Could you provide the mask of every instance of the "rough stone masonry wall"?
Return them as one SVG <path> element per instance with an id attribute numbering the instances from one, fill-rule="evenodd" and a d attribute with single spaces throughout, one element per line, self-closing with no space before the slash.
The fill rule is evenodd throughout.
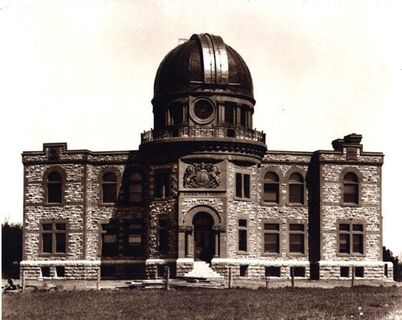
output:
<path id="1" fill-rule="evenodd" d="M 305 176 L 307 172 L 307 158 L 305 155 L 302 159 L 296 159 L 298 163 L 302 161 L 306 162 L 306 164 L 295 164 L 289 163 L 289 155 L 285 154 L 283 156 L 279 155 L 275 155 L 275 164 L 271 164 L 266 162 L 259 168 L 253 166 L 248 168 L 240 167 L 231 164 L 228 170 L 228 225 L 227 229 L 228 237 L 228 258 L 249 259 L 257 259 L 277 261 L 281 260 L 285 261 L 290 259 L 295 260 L 308 261 L 308 248 L 307 243 L 308 239 L 308 218 L 307 197 L 305 200 L 305 205 L 289 205 L 287 200 L 288 192 L 286 177 L 292 172 L 301 172 Z M 288 253 L 288 223 L 306 223 L 306 246 L 304 255 L 293 255 Z M 265 204 L 263 201 L 263 189 L 265 172 L 272 170 L 280 175 L 280 205 Z M 274 222 L 280 224 L 280 253 L 273 255 L 267 255 L 263 253 L 264 239 L 263 228 L 265 222 Z M 235 176 L 236 172 L 242 172 L 251 174 L 251 199 L 239 200 L 235 199 Z M 247 219 L 248 241 L 247 253 L 242 253 L 238 252 L 238 219 Z M 279 162 L 283 160 L 283 164 Z"/>
<path id="2" fill-rule="evenodd" d="M 381 215 L 381 167 L 370 165 L 324 164 L 321 169 L 322 193 L 321 223 L 322 233 L 322 260 L 381 260 L 382 256 L 381 229 L 382 220 Z M 342 257 L 337 254 L 338 247 L 337 240 L 337 229 L 338 223 L 343 220 L 364 224 L 365 233 L 364 252 L 363 256 L 354 255 Z M 353 169 L 356 172 L 360 172 L 362 179 L 360 183 L 361 188 L 360 193 L 360 202 L 358 206 L 351 206 L 343 205 L 342 200 L 342 176 L 345 170 Z"/>

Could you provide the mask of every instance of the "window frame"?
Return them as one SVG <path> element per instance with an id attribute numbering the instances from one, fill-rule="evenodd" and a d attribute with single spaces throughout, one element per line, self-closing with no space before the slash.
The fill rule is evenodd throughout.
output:
<path id="1" fill-rule="evenodd" d="M 247 201 L 251 201 L 251 173 L 248 171 L 237 171 L 235 172 L 234 187 L 234 199 L 237 200 Z M 248 196 L 246 196 L 246 189 L 245 187 L 246 185 L 245 180 L 246 182 L 245 176 L 248 176 Z M 240 191 L 241 195 L 239 196 L 237 190 L 238 192 L 238 176 L 240 176 L 240 183 L 241 183 L 240 187 Z"/>
<path id="2" fill-rule="evenodd" d="M 307 223 L 306 221 L 298 220 L 294 220 L 292 221 L 288 221 L 287 224 L 287 242 L 288 240 L 287 247 L 287 252 L 289 256 L 307 256 L 308 252 L 308 236 Z M 295 252 L 290 250 L 291 242 L 290 237 L 291 239 L 291 235 L 298 235 L 300 234 L 304 235 L 303 236 L 303 252 Z M 297 230 L 290 230 L 290 225 L 303 225 L 303 231 Z"/>
<path id="3" fill-rule="evenodd" d="M 354 168 L 344 168 L 341 172 L 339 181 L 341 190 L 340 197 L 340 203 L 342 207 L 360 207 L 361 205 L 361 199 L 362 181 L 363 181 L 361 172 L 358 169 Z M 357 179 L 357 183 L 349 183 L 349 185 L 353 185 L 357 186 L 357 192 L 356 196 L 357 198 L 357 202 L 346 202 L 344 201 L 345 191 L 345 176 L 350 173 L 351 173 L 355 175 Z"/>
<path id="4" fill-rule="evenodd" d="M 262 242 L 261 247 L 262 255 L 265 256 L 280 256 L 282 251 L 282 223 L 278 220 L 263 220 L 262 225 Z M 278 236 L 278 252 L 271 252 L 265 251 L 265 234 L 277 234 Z M 265 225 L 268 224 L 275 224 L 279 227 L 277 231 L 273 230 L 265 230 Z"/>
<path id="5" fill-rule="evenodd" d="M 249 223 L 247 218 L 243 217 L 239 217 L 237 220 L 237 252 L 241 254 L 245 254 L 248 253 L 249 246 L 248 245 L 248 231 Z M 245 246 L 246 246 L 245 250 L 242 250 L 240 247 L 240 231 L 246 232 L 245 233 Z M 242 221 L 246 221 L 246 226 L 241 226 L 240 223 L 241 219 Z"/>
<path id="6" fill-rule="evenodd" d="M 299 169 L 290 169 L 286 175 L 287 187 L 287 189 L 286 202 L 288 206 L 305 206 L 307 202 L 306 199 L 307 194 L 306 189 L 306 183 L 305 172 Z M 302 191 L 303 201 L 301 202 L 291 202 L 291 190 L 290 190 L 292 186 L 302 186 Z M 302 182 L 291 182 L 290 180 L 292 175 L 294 175 L 295 174 L 300 175 Z"/>
<path id="7" fill-rule="evenodd" d="M 359 220 L 337 220 L 336 239 L 337 237 L 336 246 L 337 244 L 336 252 L 337 256 L 342 257 L 349 257 L 353 256 L 358 257 L 362 257 L 366 256 L 366 242 L 367 232 L 366 225 L 365 221 Z M 344 252 L 340 252 L 340 234 L 345 234 L 349 235 L 349 253 Z M 353 237 L 355 235 L 362 235 L 362 246 L 363 252 L 354 252 L 353 249 L 354 242 Z M 349 231 L 340 230 L 340 224 L 349 225 Z M 353 230 L 353 225 L 361 225 L 364 231 Z"/>
<path id="8" fill-rule="evenodd" d="M 278 168 L 270 166 L 269 166 L 265 168 L 264 169 L 262 173 L 263 173 L 261 179 L 262 179 L 261 188 L 261 204 L 265 206 L 279 206 L 283 205 L 282 192 L 282 185 L 283 177 L 282 173 Z M 264 200 L 265 194 L 265 184 L 266 175 L 269 173 L 274 173 L 278 178 L 277 184 L 276 184 L 278 189 L 278 193 L 277 198 L 278 196 L 278 201 L 276 202 L 269 202 Z"/>
<path id="9" fill-rule="evenodd" d="M 162 200 L 171 199 L 172 195 L 172 172 L 171 168 L 164 168 L 162 169 L 158 169 L 154 171 L 153 180 L 153 198 L 156 200 Z M 157 192 L 158 188 L 158 184 L 157 179 L 158 181 L 158 176 L 164 174 L 166 174 L 168 178 L 167 184 L 168 186 L 168 192 L 166 192 L 166 188 L 161 190 L 165 191 L 160 193 L 162 194 L 159 197 L 159 192 Z M 166 182 L 163 182 L 163 186 L 166 187 Z"/>
<path id="10" fill-rule="evenodd" d="M 39 225 L 39 256 L 56 257 L 67 256 L 68 253 L 69 227 L 68 221 L 65 219 L 59 219 L 55 220 L 51 219 L 46 219 L 44 220 L 40 220 Z M 43 236 L 45 234 L 51 234 L 51 252 L 43 252 L 44 247 L 44 243 Z M 64 234 L 64 240 L 65 248 L 64 252 L 57 252 L 57 234 Z M 65 230 L 57 230 L 56 224 L 65 224 Z M 43 225 L 45 224 L 52 224 L 52 230 L 44 230 Z"/>
<path id="11" fill-rule="evenodd" d="M 145 182 L 145 175 L 142 170 L 138 169 L 133 169 L 128 172 L 126 182 L 125 180 L 124 187 L 125 187 L 124 194 L 124 199 L 126 204 L 130 206 L 139 206 L 143 204 L 144 202 L 144 195 L 145 195 L 144 191 L 146 183 Z M 140 185 L 141 187 L 141 192 L 131 192 L 130 190 L 130 186 Z M 130 199 L 132 194 L 140 194 L 140 200 L 135 201 Z M 132 180 L 131 178 L 134 174 L 138 174 L 140 176 L 140 180 Z"/>
<path id="12" fill-rule="evenodd" d="M 115 206 L 119 199 L 119 192 L 121 180 L 121 177 L 119 171 L 115 168 L 106 168 L 100 172 L 99 175 L 99 205 L 104 206 Z M 103 192 L 104 183 L 108 185 L 110 185 L 115 184 L 116 188 L 116 193 L 114 202 L 105 202 L 104 199 L 104 190 Z M 115 183 L 109 183 L 104 181 L 104 175 L 108 173 L 112 173 L 115 175 L 116 179 Z"/>
<path id="13" fill-rule="evenodd" d="M 59 166 L 55 167 L 54 166 L 49 168 L 44 172 L 42 180 L 42 184 L 44 192 L 44 196 L 43 201 L 44 206 L 64 206 L 65 204 L 65 198 L 66 178 L 66 174 L 64 169 Z M 59 202 L 49 202 L 49 194 L 48 179 L 49 175 L 54 172 L 56 172 L 60 175 L 61 181 L 60 180 L 61 188 L 61 201 Z"/>

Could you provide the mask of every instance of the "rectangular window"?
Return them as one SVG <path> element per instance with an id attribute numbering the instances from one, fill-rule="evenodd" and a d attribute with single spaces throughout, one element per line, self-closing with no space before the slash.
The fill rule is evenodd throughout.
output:
<path id="1" fill-rule="evenodd" d="M 349 276 L 349 267 L 340 267 L 340 277 L 344 277 L 348 278 Z"/>
<path id="2" fill-rule="evenodd" d="M 294 277 L 305 277 L 305 267 L 291 267 L 290 270 L 290 274 L 292 277 L 292 273 Z"/>
<path id="3" fill-rule="evenodd" d="M 292 253 L 299 253 L 304 254 L 305 252 L 305 225 L 303 224 L 289 224 L 289 252 Z"/>
<path id="4" fill-rule="evenodd" d="M 269 253 L 279 253 L 280 251 L 280 225 L 278 224 L 266 223 L 264 225 L 264 252 Z"/>
<path id="5" fill-rule="evenodd" d="M 247 251 L 247 220 L 243 219 L 239 219 L 238 236 L 238 247 L 239 251 Z"/>
<path id="6" fill-rule="evenodd" d="M 281 272 L 280 267 L 265 267 L 265 276 L 270 277 L 279 277 L 281 276 Z"/>
<path id="7" fill-rule="evenodd" d="M 166 254 L 168 251 L 168 225 L 167 221 L 168 221 L 166 217 L 160 217 L 159 220 L 159 232 L 158 230 L 159 236 L 159 252 L 162 254 Z"/>
<path id="8" fill-rule="evenodd" d="M 236 197 L 239 198 L 245 198 L 249 199 L 250 197 L 250 174 L 236 173 Z"/>
<path id="9" fill-rule="evenodd" d="M 155 198 L 159 198 L 163 199 L 164 198 L 168 198 L 170 195 L 170 172 L 165 171 L 163 172 L 157 172 L 155 175 L 155 182 L 154 186 Z"/>
<path id="10" fill-rule="evenodd" d="M 358 277 L 363 278 L 364 276 L 364 267 L 355 267 L 355 277 Z"/>
<path id="11" fill-rule="evenodd" d="M 102 225 L 102 256 L 118 256 L 118 230 L 117 226 L 114 222 L 110 222 L 112 223 Z"/>
<path id="12" fill-rule="evenodd" d="M 233 105 L 229 105 L 227 104 L 224 109 L 225 113 L 224 114 L 224 121 L 226 124 L 233 125 L 234 123 L 234 107 Z"/>
<path id="13" fill-rule="evenodd" d="M 289 202 L 292 203 L 303 204 L 304 202 L 304 185 L 302 184 L 289 184 Z"/>
<path id="14" fill-rule="evenodd" d="M 247 277 L 248 273 L 247 275 L 248 271 L 248 265 L 240 265 L 240 277 Z"/>
<path id="15" fill-rule="evenodd" d="M 41 253 L 48 254 L 66 254 L 66 223 L 57 222 L 48 222 L 46 223 L 42 223 L 41 228 L 42 244 Z"/>
<path id="16" fill-rule="evenodd" d="M 246 110 L 243 106 L 240 110 L 240 123 L 242 126 L 246 126 Z"/>
<path id="17" fill-rule="evenodd" d="M 63 266 L 56 266 L 56 276 L 59 277 L 64 277 L 65 275 L 65 267 Z"/>
<path id="18" fill-rule="evenodd" d="M 364 228 L 363 224 L 345 223 L 340 223 L 338 229 L 338 242 L 339 246 L 338 249 L 340 254 L 364 254 Z"/>
<path id="19" fill-rule="evenodd" d="M 134 256 L 139 255 L 141 254 L 142 246 L 142 226 L 141 222 L 137 221 L 126 221 L 124 224 L 124 237 L 125 239 L 123 249 L 124 255 L 129 256 Z"/>
<path id="20" fill-rule="evenodd" d="M 47 267 L 41 267 L 41 273 L 42 277 L 50 277 L 50 267 L 46 266 Z"/>

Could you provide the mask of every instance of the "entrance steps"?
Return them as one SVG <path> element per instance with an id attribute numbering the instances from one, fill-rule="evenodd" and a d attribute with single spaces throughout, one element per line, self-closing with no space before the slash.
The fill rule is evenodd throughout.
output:
<path id="1" fill-rule="evenodd" d="M 193 270 L 184 275 L 184 278 L 202 279 L 209 280 L 222 280 L 225 278 L 213 270 L 206 262 L 202 261 L 194 261 L 193 268 Z"/>

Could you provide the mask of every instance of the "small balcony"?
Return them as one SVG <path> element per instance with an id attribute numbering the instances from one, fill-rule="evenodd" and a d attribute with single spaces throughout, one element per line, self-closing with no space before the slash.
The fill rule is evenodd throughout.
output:
<path id="1" fill-rule="evenodd" d="M 265 144 L 265 133 L 260 131 L 233 126 L 195 126 L 181 125 L 179 126 L 170 126 L 163 129 L 147 131 L 141 134 L 141 143 L 156 141 L 175 139 L 188 139 L 190 140 L 196 138 L 232 138 L 245 141 L 260 142 Z"/>

